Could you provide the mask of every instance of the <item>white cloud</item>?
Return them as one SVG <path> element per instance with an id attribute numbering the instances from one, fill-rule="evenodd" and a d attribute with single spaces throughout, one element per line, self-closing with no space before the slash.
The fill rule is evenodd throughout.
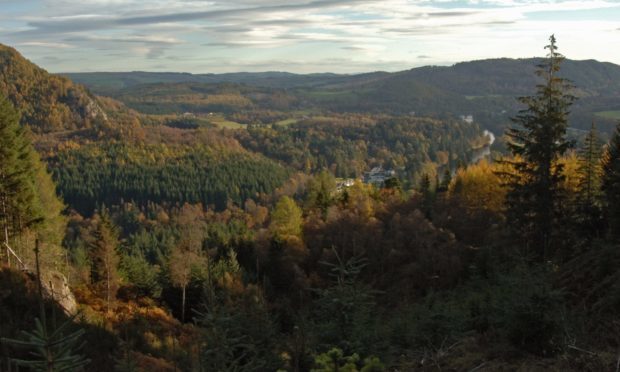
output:
<path id="1" fill-rule="evenodd" d="M 620 63 L 620 53 L 608 46 L 613 37 L 617 37 L 618 22 L 602 20 L 587 21 L 562 17 L 566 12 L 605 9 L 620 15 L 620 5 L 617 1 L 533 0 L 470 0 L 466 2 L 449 0 L 420 1 L 402 0 L 231 0 L 227 1 L 181 0 L 36 0 L 40 5 L 35 9 L 26 7 L 20 12 L 19 1 L 11 0 L 13 6 L 3 22 L 10 20 L 12 24 L 0 30 L 0 39 L 18 47 L 26 47 L 33 60 L 44 60 L 50 70 L 119 69 L 147 69 L 152 66 L 168 66 L 164 69 L 198 72 L 228 71 L 232 68 L 256 68 L 271 63 L 286 70 L 312 71 L 312 65 L 318 72 L 328 68 L 375 69 L 379 67 L 391 70 L 410 67 L 424 63 L 448 63 L 471 59 L 495 57 L 526 57 L 543 54 L 542 48 L 549 34 L 556 33 L 565 54 L 573 58 L 591 57 Z M 132 56 L 130 61 L 124 60 L 122 66 L 112 65 L 119 56 Z M 50 57 L 57 48 L 71 49 L 71 53 Z M 333 61 L 340 58 L 347 60 L 347 65 L 337 66 L 323 61 Z"/>
<path id="2" fill-rule="evenodd" d="M 53 48 L 58 48 L 63 49 L 68 48 L 72 48 L 75 46 L 65 43 L 44 42 L 42 41 L 27 41 L 29 42 L 24 42 L 17 44 L 17 46 L 22 47 L 32 47 Z"/>

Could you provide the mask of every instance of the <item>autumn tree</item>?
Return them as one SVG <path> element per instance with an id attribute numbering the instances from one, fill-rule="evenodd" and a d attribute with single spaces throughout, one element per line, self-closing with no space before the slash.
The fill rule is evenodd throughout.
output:
<path id="1" fill-rule="evenodd" d="M 191 283 L 194 268 L 202 264 L 204 260 L 201 252 L 204 235 L 202 216 L 202 206 L 185 204 L 180 211 L 176 221 L 180 234 L 180 238 L 177 244 L 173 249 L 169 258 L 169 272 L 173 285 L 181 289 L 181 320 L 185 322 L 186 294 L 188 285 Z"/>
<path id="2" fill-rule="evenodd" d="M 279 200 L 274 209 L 271 216 L 271 221 L 269 228 L 275 238 L 284 239 L 290 237 L 300 237 L 302 232 L 302 212 L 301 210 L 294 200 L 287 196 L 284 196 Z"/>
<path id="3" fill-rule="evenodd" d="M 496 173 L 501 169 L 502 165 L 496 163 L 490 164 L 485 159 L 475 164 L 458 170 L 449 186 L 448 191 L 441 210 L 437 212 L 437 217 L 433 220 L 440 225 L 447 227 L 452 231 L 462 240 L 468 243 L 478 245 L 482 244 L 492 227 L 502 221 L 502 215 L 506 191 Z"/>
<path id="4" fill-rule="evenodd" d="M 120 262 L 120 258 L 117 251 L 119 244 L 119 234 L 118 229 L 113 223 L 107 211 L 104 210 L 100 215 L 95 216 L 96 224 L 91 245 L 92 266 L 91 271 L 91 281 L 98 287 L 102 287 L 105 294 L 106 302 L 109 311 L 111 302 L 115 298 L 120 279 L 118 272 L 118 267 Z"/>
<path id="5" fill-rule="evenodd" d="M 548 51 L 547 57 L 538 65 L 537 74 L 543 80 L 534 95 L 520 98 L 519 101 L 527 107 L 512 119 L 515 125 L 507 131 L 508 146 L 515 158 L 509 162 L 512 166 L 512 172 L 505 173 L 509 190 L 507 197 L 508 214 L 508 223 L 522 236 L 526 238 L 528 245 L 539 245 L 538 252 L 542 258 L 547 256 L 557 225 L 561 198 L 559 186 L 563 178 L 562 167 L 557 160 L 570 148 L 570 142 L 566 139 L 567 119 L 570 107 L 574 99 L 568 92 L 571 87 L 568 81 L 559 76 L 560 67 L 564 58 L 557 50 L 556 39 L 552 34 L 549 45 L 545 47 Z"/>

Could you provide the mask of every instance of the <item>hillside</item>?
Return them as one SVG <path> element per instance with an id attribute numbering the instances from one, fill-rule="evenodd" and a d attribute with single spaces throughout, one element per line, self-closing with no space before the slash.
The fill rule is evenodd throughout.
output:
<path id="1" fill-rule="evenodd" d="M 230 84 L 237 85 L 236 93 L 253 101 L 252 95 L 259 88 L 294 97 L 306 109 L 326 110 L 336 112 L 387 113 L 395 115 L 412 114 L 437 117 L 471 115 L 485 128 L 500 132 L 510 123 L 510 118 L 520 108 L 515 98 L 533 93 L 537 82 L 534 70 L 540 59 L 508 59 L 504 58 L 459 63 L 452 66 L 427 66 L 394 73 L 379 72 L 355 75 L 317 74 L 301 75 L 275 72 L 255 73 L 199 74 L 131 72 L 125 73 L 90 73 L 66 74 L 76 81 L 85 84 L 95 91 L 117 98 L 139 110 L 144 110 L 144 105 L 136 105 L 136 101 L 144 101 L 152 91 L 161 91 L 163 85 L 169 85 L 168 94 L 178 102 L 184 100 L 181 96 L 189 90 L 216 91 L 230 89 Z M 575 83 L 576 89 L 574 93 L 579 99 L 573 107 L 570 124 L 575 129 L 587 129 L 592 121 L 596 121 L 603 132 L 610 132 L 620 114 L 620 66 L 591 60 L 578 61 L 566 60 L 561 74 Z M 211 109 L 189 104 L 178 106 L 193 112 L 205 112 Z M 162 99 L 150 100 L 149 106 L 161 107 Z M 235 107 L 246 111 L 249 107 Z"/>
<path id="2" fill-rule="evenodd" d="M 7 96 L 14 106 L 19 108 L 21 112 L 21 123 L 28 125 L 36 132 L 49 132 L 85 128 L 90 127 L 95 118 L 103 114 L 95 99 L 83 86 L 75 84 L 66 78 L 50 74 L 26 59 L 13 48 L 0 44 L 0 94 Z"/>

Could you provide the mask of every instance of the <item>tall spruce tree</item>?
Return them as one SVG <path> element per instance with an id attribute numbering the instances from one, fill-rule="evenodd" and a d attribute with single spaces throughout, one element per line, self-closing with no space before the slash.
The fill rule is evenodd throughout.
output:
<path id="1" fill-rule="evenodd" d="M 526 106 L 512 120 L 516 125 L 506 132 L 509 139 L 508 146 L 515 158 L 507 162 L 512 165 L 513 172 L 504 174 L 507 178 L 507 184 L 510 190 L 507 195 L 507 215 L 510 226 L 516 229 L 519 235 L 525 237 L 530 249 L 535 249 L 543 258 L 547 256 L 554 235 L 560 204 L 560 184 L 563 179 L 562 166 L 558 161 L 571 145 L 566 139 L 567 119 L 574 97 L 568 93 L 572 86 L 568 81 L 558 76 L 561 64 L 564 58 L 557 50 L 556 39 L 552 34 L 549 45 L 544 48 L 549 50 L 547 56 L 538 66 L 536 73 L 543 80 L 534 95 L 519 98 L 520 102 Z"/>
<path id="2" fill-rule="evenodd" d="M 604 209 L 608 220 L 609 230 L 611 237 L 616 240 L 620 240 L 620 123 L 619 123 L 607 147 L 603 157 L 603 165 L 602 188 L 604 195 Z"/>

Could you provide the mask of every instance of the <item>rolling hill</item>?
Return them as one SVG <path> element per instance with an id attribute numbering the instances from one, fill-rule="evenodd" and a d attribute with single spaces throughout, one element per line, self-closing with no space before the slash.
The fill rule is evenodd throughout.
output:
<path id="1" fill-rule="evenodd" d="M 359 112 L 420 115 L 437 117 L 471 115 L 486 128 L 501 132 L 519 108 L 516 97 L 532 94 L 537 83 L 535 68 L 541 59 L 510 59 L 502 58 L 459 63 L 452 66 L 427 66 L 394 73 L 378 72 L 355 75 L 317 74 L 302 75 L 279 72 L 250 73 L 205 74 L 130 72 L 124 73 L 85 73 L 65 74 L 74 80 L 87 86 L 96 92 L 109 95 L 127 103 L 134 102 L 144 94 L 154 89 L 161 90 L 164 84 L 175 84 L 175 89 L 186 92 L 188 85 L 194 90 L 217 90 L 219 86 L 230 88 L 230 84 L 236 85 L 238 94 L 256 103 L 248 92 L 253 92 L 259 87 L 294 95 L 303 106 L 335 112 Z M 576 129 L 586 129 L 594 119 L 603 132 L 610 132 L 620 114 L 620 66 L 593 60 L 566 60 L 563 66 L 562 75 L 572 81 L 576 87 L 574 93 L 579 99 L 574 106 L 569 125 Z"/>
<path id="2" fill-rule="evenodd" d="M 88 128 L 98 116 L 105 117 L 95 97 L 85 88 L 64 77 L 50 74 L 26 59 L 13 48 L 0 44 L 0 94 L 5 96 L 21 111 L 21 123 L 27 125 L 35 132 L 39 133 Z"/>

